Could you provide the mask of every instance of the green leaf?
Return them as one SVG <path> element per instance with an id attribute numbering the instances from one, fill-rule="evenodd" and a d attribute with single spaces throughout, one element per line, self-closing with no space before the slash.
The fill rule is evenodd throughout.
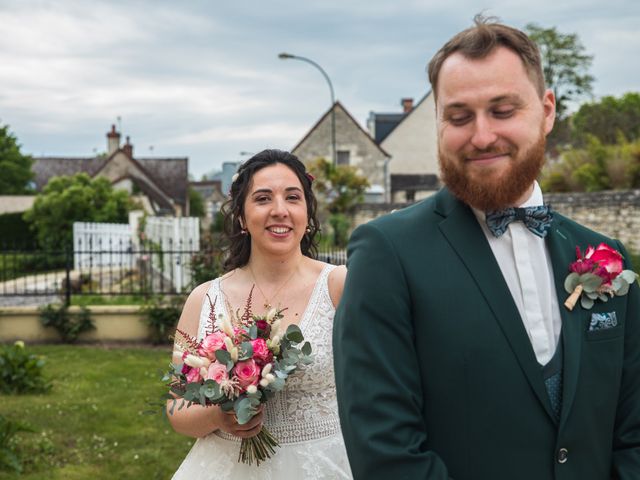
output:
<path id="1" fill-rule="evenodd" d="M 213 380 L 209 379 L 205 381 L 200 390 L 201 394 L 213 402 L 221 399 L 225 395 L 221 391 L 218 383 Z"/>
<path id="2" fill-rule="evenodd" d="M 292 342 L 297 343 L 304 341 L 304 337 L 300 329 L 297 325 L 289 325 L 289 326 L 286 331 L 285 337 Z"/>
<path id="3" fill-rule="evenodd" d="M 598 299 L 599 295 L 601 295 L 596 292 L 585 292 L 586 296 L 592 300 L 594 300 Z"/>
<path id="4" fill-rule="evenodd" d="M 258 331 L 257 325 L 253 324 L 249 329 L 249 337 L 253 340 L 257 339 Z"/>
<path id="5" fill-rule="evenodd" d="M 565 291 L 570 294 L 574 291 L 575 287 L 579 284 L 580 278 L 580 277 L 577 273 L 573 272 L 566 277 L 564 284 Z"/>
<path id="6" fill-rule="evenodd" d="M 580 276 L 580 282 L 583 286 L 585 292 L 592 292 L 596 291 L 603 281 L 599 276 L 589 273 L 587 273 Z"/>
<path id="7" fill-rule="evenodd" d="M 617 278 L 621 278 L 627 282 L 627 283 L 632 284 L 637 280 L 638 276 L 639 275 L 630 270 L 623 270 L 619 275 Z"/>
<path id="8" fill-rule="evenodd" d="M 239 360 L 246 360 L 251 358 L 253 354 L 253 348 L 251 343 L 249 342 L 243 342 L 240 344 L 239 353 Z"/>
<path id="9" fill-rule="evenodd" d="M 605 294 L 599 294 L 597 298 L 601 301 L 606 303 L 607 301 L 608 303 L 609 296 Z"/>
<path id="10" fill-rule="evenodd" d="M 301 350 L 303 354 L 307 356 L 311 354 L 312 350 L 311 344 L 309 342 L 305 342 L 302 347 Z"/>
<path id="11" fill-rule="evenodd" d="M 614 292 L 616 296 L 622 296 L 627 294 L 630 288 L 630 287 L 629 283 L 623 282 L 622 286 Z"/>
<path id="12" fill-rule="evenodd" d="M 285 385 L 285 378 L 280 378 L 280 376 L 278 376 L 273 380 L 275 381 L 271 382 L 267 388 L 268 389 L 275 392 L 275 391 L 279 391 L 283 389 Z"/>
<path id="13" fill-rule="evenodd" d="M 236 413 L 237 419 L 239 424 L 246 424 L 257 413 L 257 409 L 253 402 L 251 398 L 246 397 L 240 399 L 236 401 L 234 405 L 234 409 Z"/>
<path id="14" fill-rule="evenodd" d="M 582 307 L 586 309 L 590 309 L 593 307 L 594 303 L 594 301 L 584 295 L 582 295 L 580 300 L 581 304 Z"/>
<path id="15" fill-rule="evenodd" d="M 226 364 L 231 361 L 231 356 L 229 352 L 225 350 L 217 350 L 215 353 L 216 358 L 220 363 L 225 364 Z"/>

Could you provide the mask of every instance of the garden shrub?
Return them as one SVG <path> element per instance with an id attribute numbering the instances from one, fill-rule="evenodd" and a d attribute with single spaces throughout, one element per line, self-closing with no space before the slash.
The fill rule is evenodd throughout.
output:
<path id="1" fill-rule="evenodd" d="M 96 328 L 91 318 L 89 310 L 83 306 L 78 313 L 71 313 L 65 305 L 49 304 L 40 309 L 40 319 L 43 326 L 54 328 L 59 334 L 65 343 L 74 343 L 82 333 Z"/>
<path id="2" fill-rule="evenodd" d="M 24 432 L 34 432 L 35 430 L 26 424 L 21 422 L 9 420 L 0 414 L 0 471 L 13 471 L 19 474 L 22 473 L 22 460 L 19 453 L 14 446 L 14 438 L 17 433 Z"/>
<path id="3" fill-rule="evenodd" d="M 18 341 L 11 345 L 4 345 L 0 346 L 0 393 L 7 394 L 40 393 L 47 392 L 52 386 L 43 376 L 42 370 L 46 362 L 42 357 L 28 353 L 23 342 Z"/>
<path id="4" fill-rule="evenodd" d="M 167 301 L 161 297 L 154 297 L 141 309 L 145 315 L 147 324 L 151 330 L 151 341 L 155 344 L 171 343 L 170 335 L 174 334 L 182 309 L 184 298 L 176 296 Z"/>

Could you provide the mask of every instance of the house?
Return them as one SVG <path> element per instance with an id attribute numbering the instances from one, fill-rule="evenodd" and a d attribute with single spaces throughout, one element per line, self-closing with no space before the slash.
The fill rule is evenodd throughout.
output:
<path id="1" fill-rule="evenodd" d="M 438 160 L 435 104 L 433 93 L 429 92 L 414 106 L 412 98 L 402 98 L 401 103 L 404 110 L 400 113 L 377 113 L 371 112 L 367 123 L 370 134 L 385 152 L 391 155 L 389 166 L 390 186 L 391 194 L 389 199 L 393 202 L 413 202 L 429 196 L 440 187 L 438 176 L 439 171 Z"/>
<path id="2" fill-rule="evenodd" d="M 332 153 L 332 114 L 335 115 L 335 137 L 337 165 L 349 165 L 355 167 L 359 174 L 367 178 L 371 186 L 365 196 L 366 201 L 383 202 L 387 184 L 386 169 L 390 156 L 358 123 L 340 102 L 335 102 L 333 106 L 324 114 L 291 151 L 307 165 L 318 158 L 332 159 Z"/>
<path id="3" fill-rule="evenodd" d="M 130 140 L 127 136 L 125 144 L 121 145 L 120 140 L 121 136 L 113 124 L 107 135 L 107 154 L 94 157 L 83 158 L 53 157 L 35 157 L 32 169 L 35 175 L 34 181 L 36 190 L 40 192 L 52 177 L 64 175 L 68 176 L 83 172 L 92 177 L 101 176 L 106 177 L 115 188 L 123 189 L 130 193 L 133 198 L 139 201 L 148 213 L 154 215 L 189 216 L 188 189 L 188 158 L 135 157 Z"/>
<path id="4" fill-rule="evenodd" d="M 226 199 L 226 197 L 223 193 L 221 180 L 203 180 L 189 182 L 189 187 L 197 192 L 202 196 L 205 209 L 205 217 L 202 219 L 204 228 L 208 228 L 211 224 L 217 212 L 219 212 L 222 205 Z"/>

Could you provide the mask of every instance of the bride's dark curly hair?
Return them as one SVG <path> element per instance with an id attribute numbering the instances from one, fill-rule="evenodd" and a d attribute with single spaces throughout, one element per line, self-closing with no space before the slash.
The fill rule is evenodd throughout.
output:
<path id="1" fill-rule="evenodd" d="M 253 175 L 262 168 L 279 163 L 289 167 L 297 176 L 302 186 L 307 207 L 308 228 L 303 237 L 300 244 L 302 254 L 315 259 L 317 255 L 317 241 L 315 237 L 319 230 L 319 223 L 316 215 L 317 201 L 312 190 L 312 177 L 308 174 L 304 165 L 296 156 L 288 152 L 274 149 L 267 149 L 255 155 L 241 165 L 231 185 L 230 198 L 223 205 L 221 209 L 224 217 L 224 225 L 225 247 L 223 247 L 223 270 L 227 272 L 248 264 L 251 252 L 251 241 L 250 234 L 244 234 L 239 220 L 244 218 L 244 206 Z"/>

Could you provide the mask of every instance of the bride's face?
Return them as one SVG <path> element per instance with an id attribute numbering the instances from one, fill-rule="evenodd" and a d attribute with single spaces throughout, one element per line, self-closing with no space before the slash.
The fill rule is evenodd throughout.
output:
<path id="1" fill-rule="evenodd" d="M 252 253 L 257 251 L 273 254 L 284 254 L 300 248 L 300 243 L 304 235 L 307 224 L 307 206 L 302 185 L 294 172 L 288 167 L 280 163 L 260 169 L 253 175 L 244 204 L 244 225 L 251 237 Z"/>

